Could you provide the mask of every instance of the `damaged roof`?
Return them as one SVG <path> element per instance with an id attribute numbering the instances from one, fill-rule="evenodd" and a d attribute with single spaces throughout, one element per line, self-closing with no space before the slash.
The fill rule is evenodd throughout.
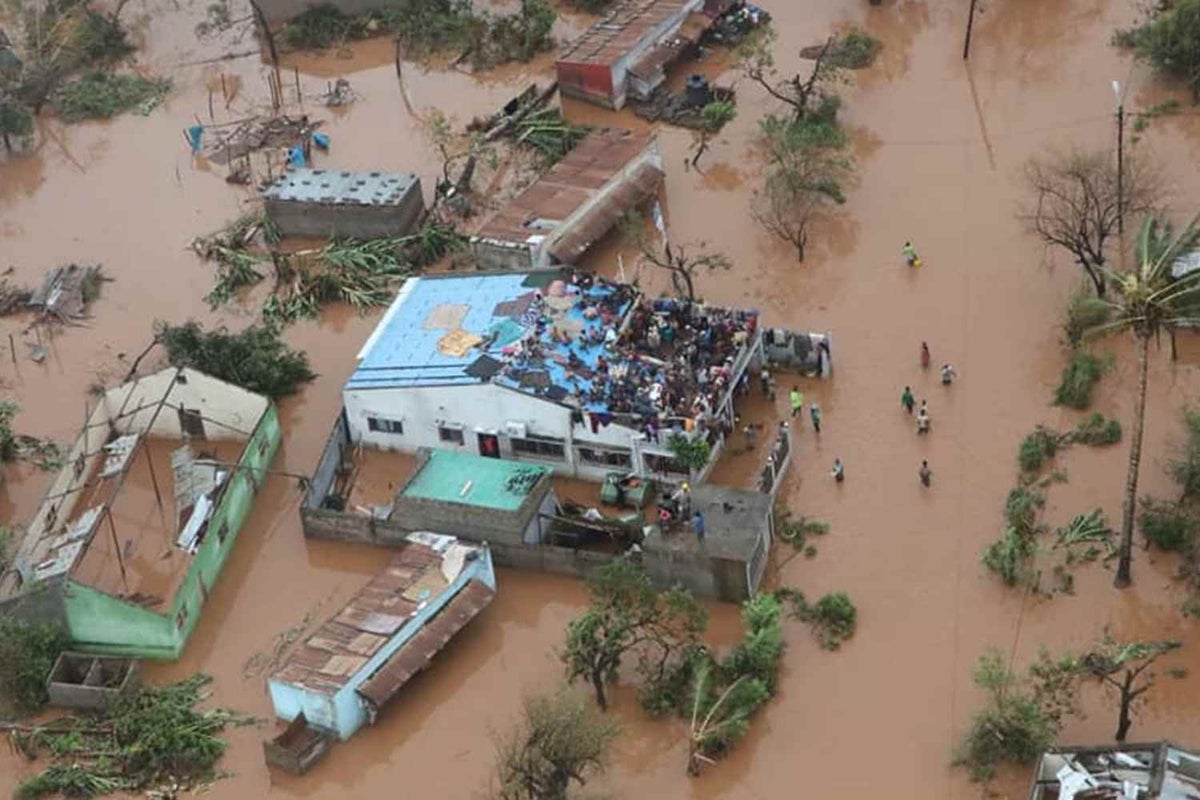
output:
<path id="1" fill-rule="evenodd" d="M 562 50 L 557 61 L 563 63 L 612 66 L 647 39 L 667 34 L 683 20 L 687 14 L 701 6 L 701 0 L 620 0 L 608 14 Z"/>
<path id="2" fill-rule="evenodd" d="M 426 544 L 410 541 L 392 557 L 387 567 L 370 580 L 339 612 L 325 622 L 297 648 L 271 677 L 273 681 L 302 687 L 316 693 L 332 696 L 348 684 L 428 601 L 450 590 L 469 555 L 480 550 L 443 536 L 452 541 L 443 552 Z M 493 591 L 484 584 L 479 584 L 486 597 L 476 590 L 472 595 L 473 616 L 490 601 Z M 403 648 L 377 667 L 377 672 L 402 655 Z M 429 621 L 427 626 L 447 612 L 448 607 Z"/>
<path id="3" fill-rule="evenodd" d="M 1200 796 L 1200 756 L 1168 742 L 1084 747 L 1062 747 L 1043 754 L 1036 769 L 1029 800 L 1134 800 L 1189 800 Z"/>
<path id="4" fill-rule="evenodd" d="M 614 129 L 599 129 L 587 135 L 561 160 L 534 183 L 494 214 L 476 234 L 476 238 L 525 243 L 535 237 L 548 235 L 594 197 L 607 184 L 655 142 L 653 133 Z M 619 185 L 613 197 L 605 198 L 603 205 L 613 207 L 590 220 L 584 219 L 565 234 L 564 239 L 579 240 L 585 236 L 588 244 L 611 228 L 619 214 L 656 191 L 663 180 L 663 172 L 655 165 L 644 163 Z M 564 251 L 578 256 L 576 244 Z"/>
<path id="5" fill-rule="evenodd" d="M 403 497 L 433 500 L 501 511 L 514 511 L 520 508 L 535 485 L 551 471 L 546 467 L 478 456 L 458 451 L 431 450 L 427 458 L 399 493 Z"/>

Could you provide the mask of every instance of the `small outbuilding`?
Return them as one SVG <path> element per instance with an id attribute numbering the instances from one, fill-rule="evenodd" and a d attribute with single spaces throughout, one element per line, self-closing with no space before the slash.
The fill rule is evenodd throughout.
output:
<path id="1" fill-rule="evenodd" d="M 404 173 L 339 171 L 299 168 L 286 173 L 264 192 L 265 211 L 283 236 L 340 237 L 370 239 L 405 236 L 420 224 L 424 209 L 419 177 Z"/>
<path id="2" fill-rule="evenodd" d="M 394 697 L 409 679 L 425 667 L 453 636 L 490 603 L 497 588 L 489 549 L 465 544 L 454 537 L 429 533 L 411 533 L 385 568 L 299 646 L 267 681 L 276 717 L 290 723 L 302 715 L 309 726 L 345 741 L 365 724 L 372 723 L 383 706 Z"/>

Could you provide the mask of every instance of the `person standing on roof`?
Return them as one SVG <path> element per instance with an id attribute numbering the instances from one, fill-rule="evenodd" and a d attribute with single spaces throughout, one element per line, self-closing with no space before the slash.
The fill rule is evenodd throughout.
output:
<path id="1" fill-rule="evenodd" d="M 791 411 L 791 417 L 795 418 L 803 409 L 804 403 L 804 396 L 797 385 L 794 385 L 789 394 L 789 398 Z"/>
<path id="2" fill-rule="evenodd" d="M 910 241 L 906 241 L 902 248 L 902 253 L 909 267 L 915 267 L 920 266 L 922 262 L 918 255 L 916 250 Z"/>
<path id="3" fill-rule="evenodd" d="M 692 523 L 695 534 L 700 545 L 703 546 L 705 538 L 705 521 L 702 513 L 697 509 L 692 518 Z"/>

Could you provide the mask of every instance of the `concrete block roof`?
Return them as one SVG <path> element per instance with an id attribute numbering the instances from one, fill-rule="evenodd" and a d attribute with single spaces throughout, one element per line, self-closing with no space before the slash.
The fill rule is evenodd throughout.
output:
<path id="1" fill-rule="evenodd" d="M 283 176 L 263 193 L 267 200 L 350 205 L 399 205 L 417 178 L 405 173 L 335 171 L 298 168 Z"/>

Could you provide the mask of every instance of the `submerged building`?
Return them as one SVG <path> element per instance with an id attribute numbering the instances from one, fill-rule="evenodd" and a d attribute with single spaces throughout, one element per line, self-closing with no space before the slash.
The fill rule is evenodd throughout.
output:
<path id="1" fill-rule="evenodd" d="M 714 459 L 726 433 L 733 429 L 733 394 L 752 362 L 761 363 L 763 342 L 756 311 L 720 308 L 673 298 L 646 299 L 632 286 L 554 272 L 410 277 L 358 355 L 358 365 L 342 391 L 349 439 L 367 446 L 410 452 L 427 447 L 542 464 L 559 473 L 598 480 L 614 469 L 645 475 L 694 477 L 693 471 L 679 465 L 668 443 L 672 435 L 708 439 Z"/>
<path id="2" fill-rule="evenodd" d="M 403 173 L 341 171 L 300 168 L 285 173 L 263 193 L 266 215 L 283 236 L 340 237 L 367 239 L 398 237 L 408 234 L 419 224 L 424 211 L 420 181 L 416 176 Z"/>
<path id="3" fill-rule="evenodd" d="M 5 612 L 62 625 L 70 634 L 73 650 L 160 659 L 177 659 L 199 619 L 278 446 L 281 434 L 275 407 L 267 399 L 193 370 L 171 368 L 137 379 L 102 394 L 18 544 L 12 563 L 0 578 L 0 604 Z"/>
<path id="4" fill-rule="evenodd" d="M 383 706 L 392 699 L 409 679 L 424 668 L 449 640 L 492 601 L 497 586 L 488 548 L 469 546 L 450 536 L 416 532 L 407 537 L 389 563 L 340 610 L 307 638 L 267 680 L 276 716 L 290 723 L 302 715 L 307 725 L 344 741 L 364 725 L 372 723 Z"/>
<path id="5" fill-rule="evenodd" d="M 663 183 L 664 168 L 653 133 L 601 128 L 587 135 L 552 168 L 488 219 L 470 241 L 478 269 L 526 271 L 574 263 L 591 245 L 612 229 L 622 214 L 655 196 Z"/>

